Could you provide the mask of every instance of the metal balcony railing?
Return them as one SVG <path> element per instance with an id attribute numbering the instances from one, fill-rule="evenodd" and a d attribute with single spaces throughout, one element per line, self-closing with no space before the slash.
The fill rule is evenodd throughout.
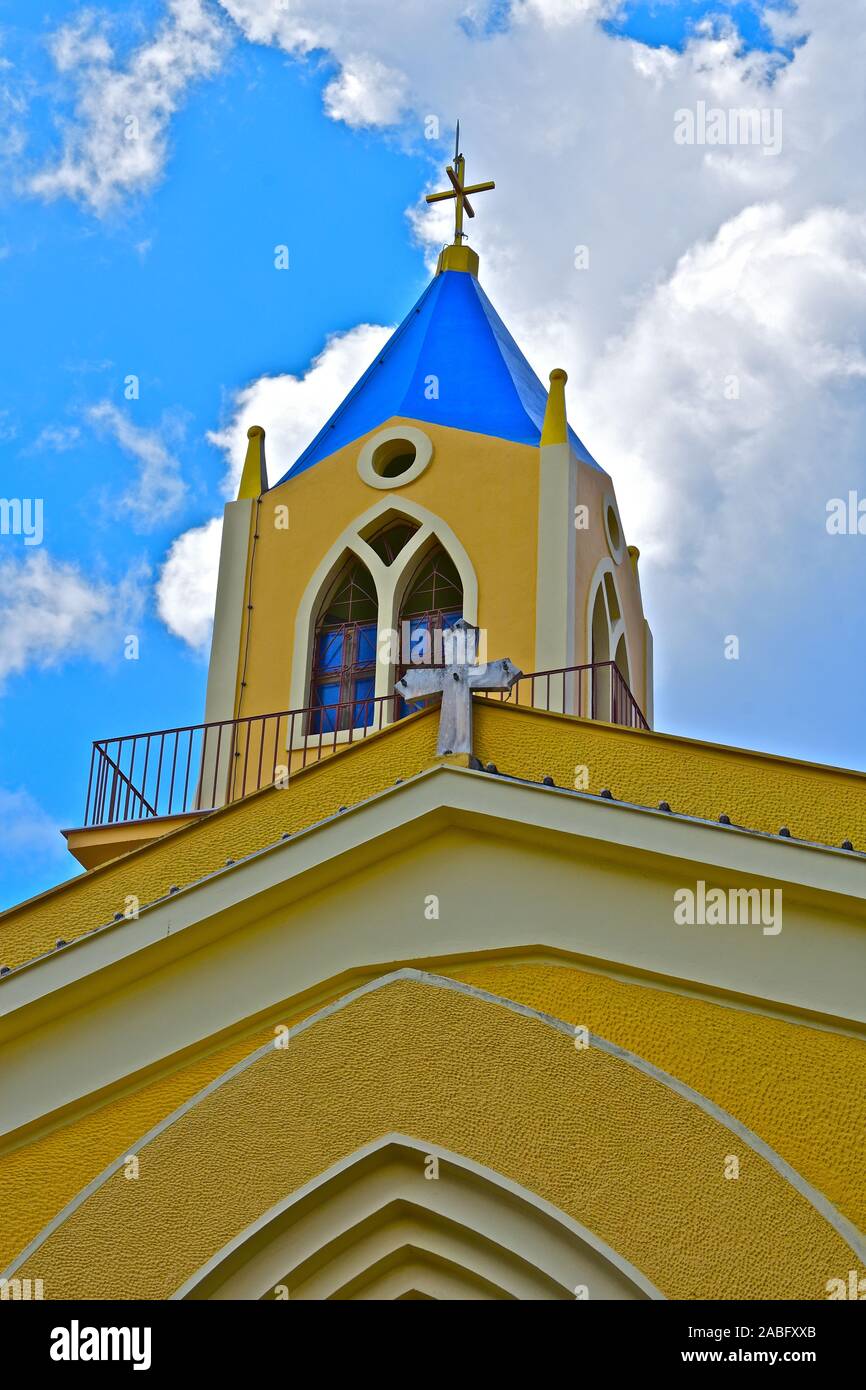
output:
<path id="1" fill-rule="evenodd" d="M 635 729 L 649 729 L 648 724 L 624 677 L 614 661 L 606 661 L 523 675 L 509 692 L 478 692 L 486 698 L 596 719 Z"/>
<path id="2" fill-rule="evenodd" d="M 398 696 L 391 695 L 155 731 L 93 742 L 84 825 L 97 826 L 203 812 L 237 799 L 323 759 L 342 746 L 362 740 L 392 724 L 411 711 Z M 615 662 L 603 662 L 524 675 L 509 692 L 486 692 L 483 698 L 603 720 L 632 728 L 648 729 L 646 720 Z"/>

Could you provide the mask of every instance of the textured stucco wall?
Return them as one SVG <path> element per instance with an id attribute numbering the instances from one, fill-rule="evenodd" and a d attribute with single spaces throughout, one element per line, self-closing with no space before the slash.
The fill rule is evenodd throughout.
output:
<path id="1" fill-rule="evenodd" d="M 866 1129 L 866 1043 L 564 966 L 495 964 L 478 960 L 454 974 L 594 1030 L 685 1080 L 755 1130 L 855 1223 L 866 1227 L 866 1193 L 862 1179 L 862 1136 Z M 657 735 L 644 735 L 538 713 L 475 703 L 478 753 L 510 773 L 536 779 L 549 772 L 561 786 L 572 784 L 575 763 L 589 765 L 591 791 L 608 784 L 619 797 L 653 805 L 664 796 L 677 810 L 710 817 L 726 809 L 733 819 L 770 831 L 785 821 L 799 835 L 837 844 L 848 833 L 861 848 L 866 842 L 866 777 Z M 130 892 L 149 902 L 175 882 L 184 883 L 275 840 L 282 831 L 302 828 L 430 765 L 435 739 L 436 717 L 425 713 L 296 777 L 287 792 L 265 791 L 6 915 L 0 923 L 1 959 L 12 964 L 110 919 Z M 237 1038 L 229 1045 L 76 1115 L 45 1136 L 0 1158 L 0 1201 L 4 1210 L 0 1263 L 5 1263 L 81 1188 L 160 1119 L 253 1048 L 261 1033 Z"/>
<path id="2" fill-rule="evenodd" d="M 847 836 L 859 850 L 866 849 L 866 775 L 660 734 L 634 731 L 476 699 L 475 704 L 475 746 L 483 763 L 494 762 L 504 773 L 536 780 L 550 774 L 559 786 L 574 787 L 576 766 L 587 766 L 591 793 L 608 786 L 617 798 L 655 807 L 664 798 L 677 812 L 714 819 L 725 811 L 735 823 L 774 834 L 785 823 L 796 837 L 837 845 Z M 125 907 L 126 894 L 136 894 L 144 904 L 164 895 L 172 884 L 186 884 L 238 857 L 275 841 L 283 831 L 296 831 L 419 772 L 433 761 L 436 737 L 436 711 L 425 711 L 296 775 L 286 790 L 267 789 L 221 810 L 121 860 L 65 884 L 0 916 L 0 962 L 12 967 L 108 921 Z"/>
<path id="3" fill-rule="evenodd" d="M 391 1131 L 411 1134 L 463 1154 L 543 1196 L 592 1230 L 672 1298 L 822 1298 L 827 1281 L 852 1267 L 852 1251 L 826 1220 L 768 1163 L 697 1106 L 621 1060 L 593 1048 L 583 1052 L 547 1025 L 490 1003 L 404 980 L 361 997 L 295 1038 L 287 1049 L 268 1053 L 192 1108 L 141 1151 L 138 1180 L 116 1173 L 57 1228 L 21 1269 L 21 1277 L 43 1277 L 47 1297 L 166 1297 L 221 1247 L 282 1197 L 368 1141 Z M 740 1178 L 725 1180 L 725 1164 L 730 1152 L 740 1157 Z"/>
<path id="4" fill-rule="evenodd" d="M 577 767 L 588 768 L 588 791 L 597 793 L 607 786 L 618 799 L 654 807 L 666 799 L 674 812 L 713 819 L 726 812 L 735 824 L 775 834 L 785 824 L 794 836 L 836 846 L 848 837 L 859 851 L 866 851 L 866 773 L 822 766 L 655 732 L 634 731 L 585 720 L 567 719 L 544 711 L 494 706 L 492 701 L 476 700 L 475 747 L 483 762 L 493 761 L 502 772 L 538 780 L 549 774 L 559 786 L 574 788 Z"/>
<path id="5" fill-rule="evenodd" d="M 866 1042 L 641 985 L 617 981 L 563 964 L 478 961 L 442 972 L 589 1029 L 678 1077 L 754 1130 L 854 1223 L 866 1228 L 866 1193 L 862 1179 L 862 1136 L 866 1131 Z M 268 1028 L 250 1033 L 170 1073 L 87 1111 L 31 1144 L 0 1157 L 0 1199 L 5 1213 L 0 1242 L 0 1267 L 4 1266 L 75 1194 L 154 1125 L 273 1034 Z M 644 1141 L 638 1130 L 624 1155 Z M 290 1023 L 305 1015 L 286 1014 L 282 1021 Z M 484 1047 L 492 1053 L 497 1044 L 492 1036 Z M 358 981 L 341 981 L 343 993 Z M 437 1105 L 431 1094 L 431 1119 Z"/>
<path id="6" fill-rule="evenodd" d="M 863 1167 L 863 1137 L 866 1132 L 866 1041 L 729 1007 L 556 964 L 505 964 L 482 962 L 442 971 L 463 981 L 530 1006 L 608 1038 L 692 1086 L 756 1132 L 862 1230 L 866 1228 L 866 1185 Z"/>

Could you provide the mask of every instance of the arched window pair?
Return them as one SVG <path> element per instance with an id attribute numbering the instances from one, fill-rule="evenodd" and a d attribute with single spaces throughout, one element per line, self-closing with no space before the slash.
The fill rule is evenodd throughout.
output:
<path id="1" fill-rule="evenodd" d="M 374 722 L 379 623 L 378 598 L 372 574 L 361 559 L 353 556 L 339 573 L 321 607 L 314 638 L 312 670 L 310 732 L 317 734 L 362 727 Z M 409 577 L 399 612 L 398 632 L 400 656 L 392 675 L 396 681 L 412 662 L 435 660 L 436 636 L 462 617 L 464 593 L 457 569 L 442 545 L 438 543 L 421 557 L 413 574 Z M 366 539 L 385 565 L 390 565 L 418 529 L 411 521 L 400 519 Z M 402 701 L 398 701 L 397 717 L 409 712 Z"/>

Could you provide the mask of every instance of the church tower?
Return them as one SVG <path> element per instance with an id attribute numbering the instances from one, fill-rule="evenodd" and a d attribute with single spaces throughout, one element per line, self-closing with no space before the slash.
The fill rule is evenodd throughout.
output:
<path id="1" fill-rule="evenodd" d="M 252 426 L 237 500 L 226 506 L 205 722 L 95 741 L 82 824 L 63 833 L 86 872 L 0 916 L 0 1298 L 169 1300 L 608 1300 L 820 1299 L 866 1297 L 862 1136 L 866 1129 L 866 775 L 661 733 L 652 727 L 652 651 L 633 546 L 627 546 L 611 479 L 567 422 L 563 369 L 542 386 L 486 296 L 462 229 L 476 193 L 459 152 L 448 172 L 456 231 L 421 299 L 308 448 L 268 487 L 263 428 Z"/>
<path id="2" fill-rule="evenodd" d="M 455 242 L 442 250 L 434 278 L 391 338 L 301 456 L 268 489 L 264 464 L 264 431 L 253 425 L 237 500 L 226 508 L 205 721 L 216 724 L 286 711 L 299 712 L 284 733 L 297 764 L 310 738 L 383 727 L 407 712 L 393 688 L 409 664 L 434 660 L 437 637 L 460 617 L 481 630 L 489 656 L 506 652 L 527 676 L 517 693 L 536 706 L 641 727 L 652 718 L 652 639 L 642 608 L 636 548 L 626 545 L 613 483 L 565 418 L 565 371 L 556 367 L 545 390 L 481 287 L 477 254 L 463 242 L 463 212 L 473 212 L 467 197 L 493 184 L 466 187 L 463 156 L 448 169 L 455 187 L 431 198 L 455 199 Z"/>

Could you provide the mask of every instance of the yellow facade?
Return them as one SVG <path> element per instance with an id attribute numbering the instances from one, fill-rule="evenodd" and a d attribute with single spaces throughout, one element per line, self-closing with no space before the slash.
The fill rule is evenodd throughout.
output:
<path id="1" fill-rule="evenodd" d="M 388 961 L 359 958 L 348 973 L 336 956 L 316 993 L 269 1001 L 269 1009 L 228 1031 L 213 1016 L 195 1046 L 148 1061 L 149 1065 L 98 1091 L 77 1095 L 55 1113 L 31 1122 L 10 1137 L 0 1165 L 0 1183 L 10 1220 L 6 1224 L 4 1257 L 10 1261 L 120 1155 L 137 1155 L 148 1177 L 103 1184 L 85 1223 L 84 1213 L 62 1223 L 21 1268 L 21 1276 L 58 1279 L 55 1296 L 168 1296 L 254 1218 L 253 1209 L 229 1207 L 239 1225 L 211 1230 L 199 1221 L 178 1223 L 177 1208 L 159 1214 L 175 1179 L 152 1172 L 144 1135 L 255 1050 L 273 1045 L 274 1033 L 408 962 L 589 1030 L 676 1078 L 758 1136 L 847 1221 L 862 1228 L 866 1215 L 860 1169 L 866 1047 L 855 1020 L 809 1017 L 810 1011 L 711 987 L 709 983 L 649 975 L 626 965 L 612 972 L 596 960 L 543 945 L 537 923 L 524 916 L 521 948 L 512 943 L 491 954 L 489 947 L 472 948 L 470 921 L 477 913 L 470 898 L 461 911 L 461 941 L 448 953 L 422 915 L 426 891 L 441 887 L 444 877 L 460 883 L 460 854 L 452 841 L 443 842 L 444 862 L 434 868 L 421 847 L 400 848 L 396 902 L 416 900 L 398 949 Z M 407 1132 L 444 1151 L 457 1152 L 539 1193 L 636 1267 L 664 1297 L 822 1297 L 823 1281 L 845 1272 L 844 1239 L 729 1131 L 711 1137 L 717 1121 L 705 1115 L 691 1117 L 706 1138 L 687 1138 L 697 1167 L 671 1192 L 669 1166 L 684 1139 L 674 1114 L 670 1139 L 659 1118 L 645 1120 L 668 1148 L 668 1165 L 656 1157 L 638 1182 L 647 1211 L 588 1208 L 575 1188 L 563 1207 L 561 1153 L 543 1145 L 544 1181 L 517 1156 L 502 1169 L 503 1156 L 490 1146 L 502 1123 L 482 1142 L 476 1130 L 477 1098 L 467 1098 L 462 1121 L 453 1113 L 454 1075 L 448 1072 L 441 1095 L 449 1097 L 447 1126 L 428 1085 L 413 1087 L 406 1058 L 386 1070 L 402 1086 L 392 1095 L 381 1076 L 369 1089 L 376 1111 L 356 1113 L 354 1130 L 337 1138 L 333 1151 L 300 1156 L 299 1184 L 379 1135 Z M 322 831 L 350 798 L 350 768 L 364 805 L 400 792 L 393 787 L 395 768 L 407 776 L 431 764 L 435 711 L 424 713 L 297 776 L 286 791 L 268 790 L 215 813 L 134 855 L 136 862 L 123 858 L 6 917 L 7 948 L 14 936 L 47 950 L 60 918 L 68 924 L 111 920 L 119 891 L 139 890 L 144 905 L 172 865 L 197 876 L 213 873 L 232 850 L 239 858 L 273 842 L 286 830 L 319 823 Z M 500 757 L 510 748 L 514 775 L 538 777 L 556 758 L 564 738 L 615 755 L 622 785 L 616 793 L 638 800 L 681 773 L 684 752 L 693 756 L 692 787 L 704 788 L 704 802 L 691 804 L 687 814 L 711 816 L 713 771 L 720 762 L 719 783 L 732 795 L 753 785 L 763 789 L 757 805 L 763 826 L 777 819 L 778 796 L 789 809 L 800 795 L 803 807 L 816 805 L 815 788 L 826 787 L 824 805 L 836 808 L 818 825 L 807 827 L 832 841 L 851 825 L 838 808 L 849 774 L 779 764 L 780 785 L 765 775 L 777 760 L 478 702 L 476 727 L 482 756 Z M 382 918 L 388 915 L 370 897 L 369 875 L 394 876 L 394 865 L 375 856 L 293 904 L 292 917 L 281 919 L 290 932 L 307 920 L 323 924 L 336 906 L 321 899 L 324 890 L 356 918 L 359 898 Z M 367 1025 L 341 1017 L 351 1039 L 336 1045 L 343 1067 L 295 1058 L 308 1078 L 330 1076 L 343 1094 L 370 1077 L 370 1050 L 395 1061 L 395 1043 L 383 1021 L 371 1042 L 363 1042 Z M 441 1044 L 450 1037 L 464 1062 L 471 1043 L 473 1083 L 490 1091 L 506 1046 L 484 1013 L 479 1032 L 439 1020 L 428 1024 Z M 150 1284 L 136 1283 L 143 1271 L 138 1256 L 121 1243 L 103 1208 L 112 1191 L 120 1213 L 129 1199 L 151 1203 L 142 1229 L 164 1254 L 148 1262 Z M 661 1214 L 681 1223 L 687 1196 L 695 1205 L 694 1225 L 709 1222 L 734 1243 L 722 1261 L 718 1241 L 699 1243 L 703 1252 L 718 1252 L 696 1264 L 694 1250 L 679 1264 L 670 1260 L 670 1235 L 659 1224 Z M 540 1059 L 523 1081 L 506 1059 L 507 1099 L 513 1108 L 510 1128 L 546 1135 L 551 1118 L 532 1117 Z M 743 1211 L 753 1213 L 758 1196 L 768 1212 L 759 1224 L 763 1246 L 736 1244 L 754 1224 L 730 1225 L 733 1215 L 723 1168 L 730 1154 L 744 1161 Z M 207 956 L 225 949 L 221 927 L 203 957 L 199 940 L 175 967 L 194 983 L 198 971 L 210 978 Z M 522 867 L 555 902 L 550 860 L 554 841 L 533 849 L 535 868 Z M 184 1255 L 162 1236 L 159 1222 L 192 1227 L 204 1244 Z M 561 1050 L 563 1086 L 584 1079 L 581 1058 L 571 1042 L 551 1044 Z M 286 1175 L 265 1174 L 245 1186 L 264 1208 L 276 1195 L 271 1183 L 291 1185 Z M 419 1012 L 397 1010 L 414 1041 L 409 1053 L 428 1068 L 432 1057 L 419 1041 Z M 657 750 L 657 769 L 649 772 L 626 752 L 645 739 Z M 769 1251 L 793 1240 L 783 1283 Z M 142 986 L 118 984 L 121 1016 L 131 1024 L 125 989 L 133 999 Z M 485 895 L 493 890 L 481 852 L 471 851 L 468 865 L 482 868 Z M 202 1153 L 190 1151 L 190 1181 L 202 1181 Z M 471 847 L 474 832 L 458 824 L 450 830 Z M 118 1283 L 118 1267 L 103 1243 L 109 1240 L 126 1272 Z M 240 1119 L 226 1122 L 225 1143 L 230 1145 Z M 604 1111 L 613 1101 L 604 1088 L 594 1102 Z M 74 1033 L 79 1024 L 74 1011 L 61 1022 Z M 714 1218 L 705 1204 L 709 1197 L 723 1206 Z M 211 1142 L 221 1127 L 202 1119 Z M 658 1268 L 636 1237 L 650 1241 Z M 227 1217 L 225 1203 L 202 1205 Z M 517 1054 L 526 1059 L 526 1040 L 516 1041 Z M 675 1097 L 665 1095 L 664 1106 L 676 1110 Z M 633 1125 L 633 1101 L 622 1101 Z M 125 933 L 130 921 L 107 930 Z M 319 1095 L 318 1103 L 332 1106 L 334 1099 Z M 863 914 L 851 916 L 859 932 Z M 749 764 L 757 762 L 763 775 L 755 775 Z M 268 1103 L 257 1089 L 257 1107 Z"/>
<path id="2" fill-rule="evenodd" d="M 866 1208 L 861 1159 L 866 1110 L 866 1012 L 861 985 L 866 945 L 866 776 L 580 716 L 549 696 L 519 703 L 473 696 L 471 755 L 437 757 L 438 708 L 425 708 L 298 768 L 313 741 L 308 723 L 290 747 L 279 731 L 288 784 L 238 785 L 199 815 L 74 831 L 76 852 L 116 857 L 1 916 L 0 1265 L 7 1280 L 42 1279 L 46 1298 L 825 1299 L 833 1280 L 864 1276 Z M 335 579 L 388 518 L 408 517 L 422 536 L 413 565 L 441 545 L 460 573 L 466 617 L 485 632 L 490 659 L 506 656 L 525 672 L 607 659 L 594 629 L 603 600 L 608 642 L 623 639 L 630 691 L 651 712 L 651 640 L 643 615 L 635 549 L 625 547 L 609 475 L 576 455 L 564 419 L 564 373 L 556 373 L 536 445 L 393 413 L 264 493 L 263 434 L 253 429 L 238 501 L 227 508 L 208 699 L 209 718 L 232 719 L 310 706 L 315 646 Z M 784 918 L 714 926 L 677 922 L 677 894 L 698 884 L 723 892 L 779 892 Z M 413 442 L 417 471 L 401 485 L 369 464 L 380 438 Z M 398 611 L 413 571 L 375 567 L 379 632 Z M 440 273 L 473 276 L 478 262 L 454 246 Z M 394 665 L 376 673 L 377 695 L 392 688 Z"/>
<path id="3" fill-rule="evenodd" d="M 93 1297 L 167 1297 L 259 1216 L 342 1158 L 386 1133 L 420 1135 L 429 1145 L 463 1155 L 539 1195 L 586 1226 L 635 1266 L 667 1297 L 766 1297 L 768 1266 L 780 1266 L 773 1286 L 777 1297 L 821 1296 L 827 1269 L 846 1268 L 846 1243 L 778 1172 L 712 1116 L 627 1063 L 594 1047 L 581 1056 L 568 1036 L 496 1005 L 406 980 L 368 994 L 309 1029 L 284 1053 L 267 1044 L 258 1060 L 188 1110 L 138 1153 L 145 1176 L 131 1182 L 118 1170 L 33 1255 L 21 1275 L 35 1277 L 48 1263 L 60 1297 L 77 1295 L 84 1274 Z M 725 1158 L 734 1146 L 744 1152 L 743 1175 L 736 1186 L 723 1180 Z M 346 1051 L 352 1052 L 355 1086 L 344 1086 Z M 286 1127 L 287 1104 L 302 1123 Z M 81 1269 L 82 1249 L 87 1249 L 93 1272 Z M 623 1181 L 622 1152 L 632 1155 Z M 632 1146 L 637 1125 L 645 1142 Z"/>
<path id="4" fill-rule="evenodd" d="M 422 507 L 457 533 L 478 579 L 478 607 L 473 619 L 485 631 L 489 653 L 507 650 L 512 660 L 525 672 L 534 671 L 537 621 L 536 582 L 540 541 L 538 527 L 539 449 L 428 424 L 424 427 L 433 444 L 432 466 L 388 498 L 393 515 L 399 516 L 408 503 Z M 338 537 L 382 499 L 358 475 L 356 462 L 366 440 L 366 435 L 296 478 L 291 477 L 262 496 L 255 520 L 247 571 L 247 600 L 240 649 L 245 654 L 244 689 L 236 678 L 235 715 L 263 714 L 293 708 L 292 689 L 308 691 L 307 653 L 296 650 L 293 621 L 315 570 Z M 592 575 L 606 550 L 602 502 L 611 480 L 584 468 L 580 474 L 579 505 L 587 506 L 587 528 L 579 532 L 573 583 L 579 599 L 574 623 L 575 664 L 590 660 L 586 643 Z M 638 655 L 633 690 L 641 706 L 646 702 L 643 620 L 639 589 L 632 566 L 626 561 L 617 568 L 616 581 L 627 627 Z M 465 491 L 467 476 L 485 505 L 473 506 Z M 394 428 L 413 422 L 390 418 L 381 427 Z M 561 527 L 565 531 L 574 521 L 562 514 Z"/>

